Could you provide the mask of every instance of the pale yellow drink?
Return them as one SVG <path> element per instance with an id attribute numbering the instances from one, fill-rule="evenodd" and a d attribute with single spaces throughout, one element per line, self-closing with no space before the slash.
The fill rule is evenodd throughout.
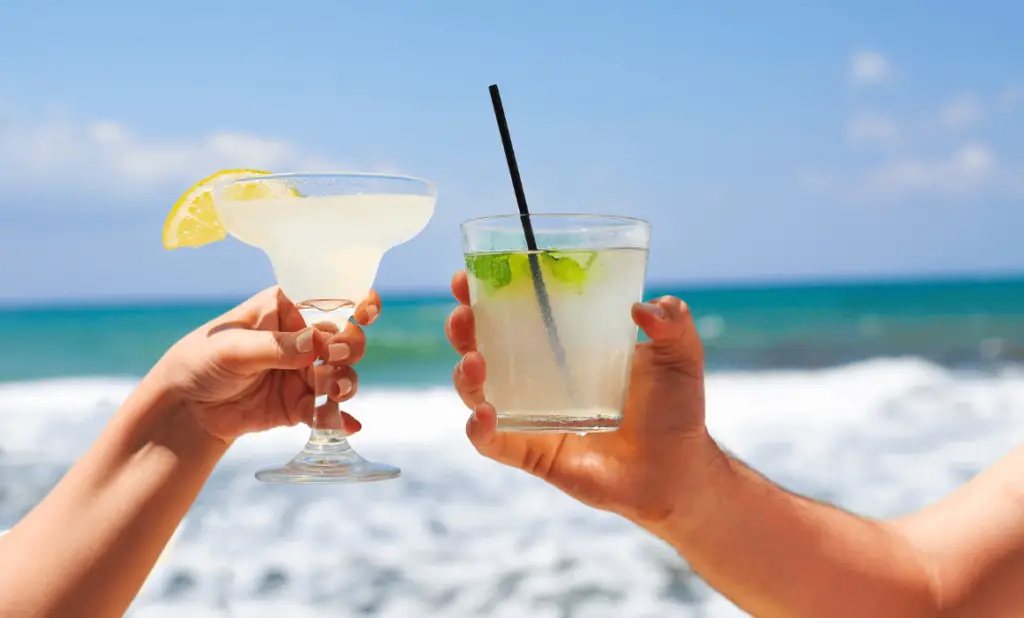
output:
<path id="1" fill-rule="evenodd" d="M 367 296 L 375 278 L 382 258 L 386 251 L 415 237 L 427 224 L 433 214 L 435 199 L 427 196 L 400 194 L 372 194 L 368 195 L 337 195 L 304 197 L 291 195 L 255 200 L 218 199 L 217 209 L 221 222 L 228 233 L 245 243 L 262 249 L 271 261 L 277 282 L 286 296 L 301 307 L 310 307 L 331 313 L 340 309 L 338 319 L 345 320 L 354 305 Z"/>

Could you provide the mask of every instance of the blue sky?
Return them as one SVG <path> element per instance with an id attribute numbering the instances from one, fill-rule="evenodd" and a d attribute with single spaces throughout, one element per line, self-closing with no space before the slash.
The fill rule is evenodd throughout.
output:
<path id="1" fill-rule="evenodd" d="M 0 301 L 171 296 L 233 297 L 272 283 L 269 265 L 259 252 L 231 240 L 195 250 L 163 251 L 160 229 L 171 203 L 195 180 L 223 167 L 256 166 L 282 171 L 331 168 L 402 172 L 434 179 L 440 190 L 436 216 L 421 236 L 387 254 L 377 282 L 380 289 L 443 288 L 461 262 L 458 222 L 471 216 L 512 212 L 515 205 L 486 88 L 500 84 L 531 207 L 536 211 L 581 211 L 641 216 L 652 221 L 651 280 L 704 282 L 1024 271 L 1024 36 L 1024 4 L 1009 2 L 892 2 L 816 3 L 789 1 L 736 3 L 569 1 L 502 3 L 472 1 L 390 2 L 307 1 L 299 11 L 279 2 L 14 2 L 0 4 Z"/>

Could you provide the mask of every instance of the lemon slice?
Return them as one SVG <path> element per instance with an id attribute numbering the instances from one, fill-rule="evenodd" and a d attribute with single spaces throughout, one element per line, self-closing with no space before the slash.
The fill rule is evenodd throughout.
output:
<path id="1" fill-rule="evenodd" d="M 271 172 L 248 169 L 233 169 L 220 171 L 198 182 L 186 192 L 175 204 L 168 216 L 163 229 L 163 244 L 166 249 L 173 249 L 181 247 L 197 247 L 222 240 L 226 237 L 226 231 L 220 222 L 215 208 L 212 192 L 213 185 L 219 182 L 267 174 Z M 265 196 L 259 195 L 250 195 L 254 188 L 258 191 L 263 182 L 250 186 L 244 182 L 240 188 L 246 195 L 239 199 L 253 199 Z"/>

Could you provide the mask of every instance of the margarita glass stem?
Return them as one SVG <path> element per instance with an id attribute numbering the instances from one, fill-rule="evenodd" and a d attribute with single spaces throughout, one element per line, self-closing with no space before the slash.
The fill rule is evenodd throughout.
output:
<path id="1" fill-rule="evenodd" d="M 340 408 L 336 402 L 330 400 L 326 394 L 318 393 L 328 393 L 332 385 L 320 383 L 327 378 L 324 373 L 317 371 L 323 364 L 323 359 L 318 359 L 314 364 L 314 392 L 318 394 L 313 401 L 313 412 L 310 435 L 304 448 L 298 456 L 306 465 L 343 465 L 363 460 L 349 445 Z"/>
<path id="2" fill-rule="evenodd" d="M 255 474 L 259 480 L 273 482 L 310 483 L 335 482 L 364 482 L 398 477 L 401 470 L 393 466 L 368 461 L 353 450 L 348 441 L 339 404 L 328 397 L 332 385 L 322 382 L 328 379 L 329 373 L 320 370 L 324 362 L 318 359 L 312 369 L 314 391 L 311 430 L 306 443 L 300 452 L 285 465 L 261 469 Z"/>

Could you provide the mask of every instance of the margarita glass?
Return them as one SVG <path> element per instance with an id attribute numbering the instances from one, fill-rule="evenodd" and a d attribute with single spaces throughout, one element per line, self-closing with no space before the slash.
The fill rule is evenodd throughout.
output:
<path id="1" fill-rule="evenodd" d="M 308 325 L 330 321 L 343 331 L 359 302 L 368 296 L 384 252 L 415 237 L 429 223 L 437 197 L 432 182 L 403 176 L 355 173 L 319 174 L 283 174 L 264 174 L 232 179 L 213 185 L 213 200 L 219 220 L 228 234 L 245 243 L 263 250 L 272 263 L 276 280 L 283 293 L 296 304 Z M 261 469 L 255 474 L 260 481 L 304 483 L 372 481 L 398 477 L 400 468 L 365 460 L 349 446 L 337 407 L 324 404 L 326 396 L 317 398 L 310 437 L 301 452 L 284 465 Z"/>

